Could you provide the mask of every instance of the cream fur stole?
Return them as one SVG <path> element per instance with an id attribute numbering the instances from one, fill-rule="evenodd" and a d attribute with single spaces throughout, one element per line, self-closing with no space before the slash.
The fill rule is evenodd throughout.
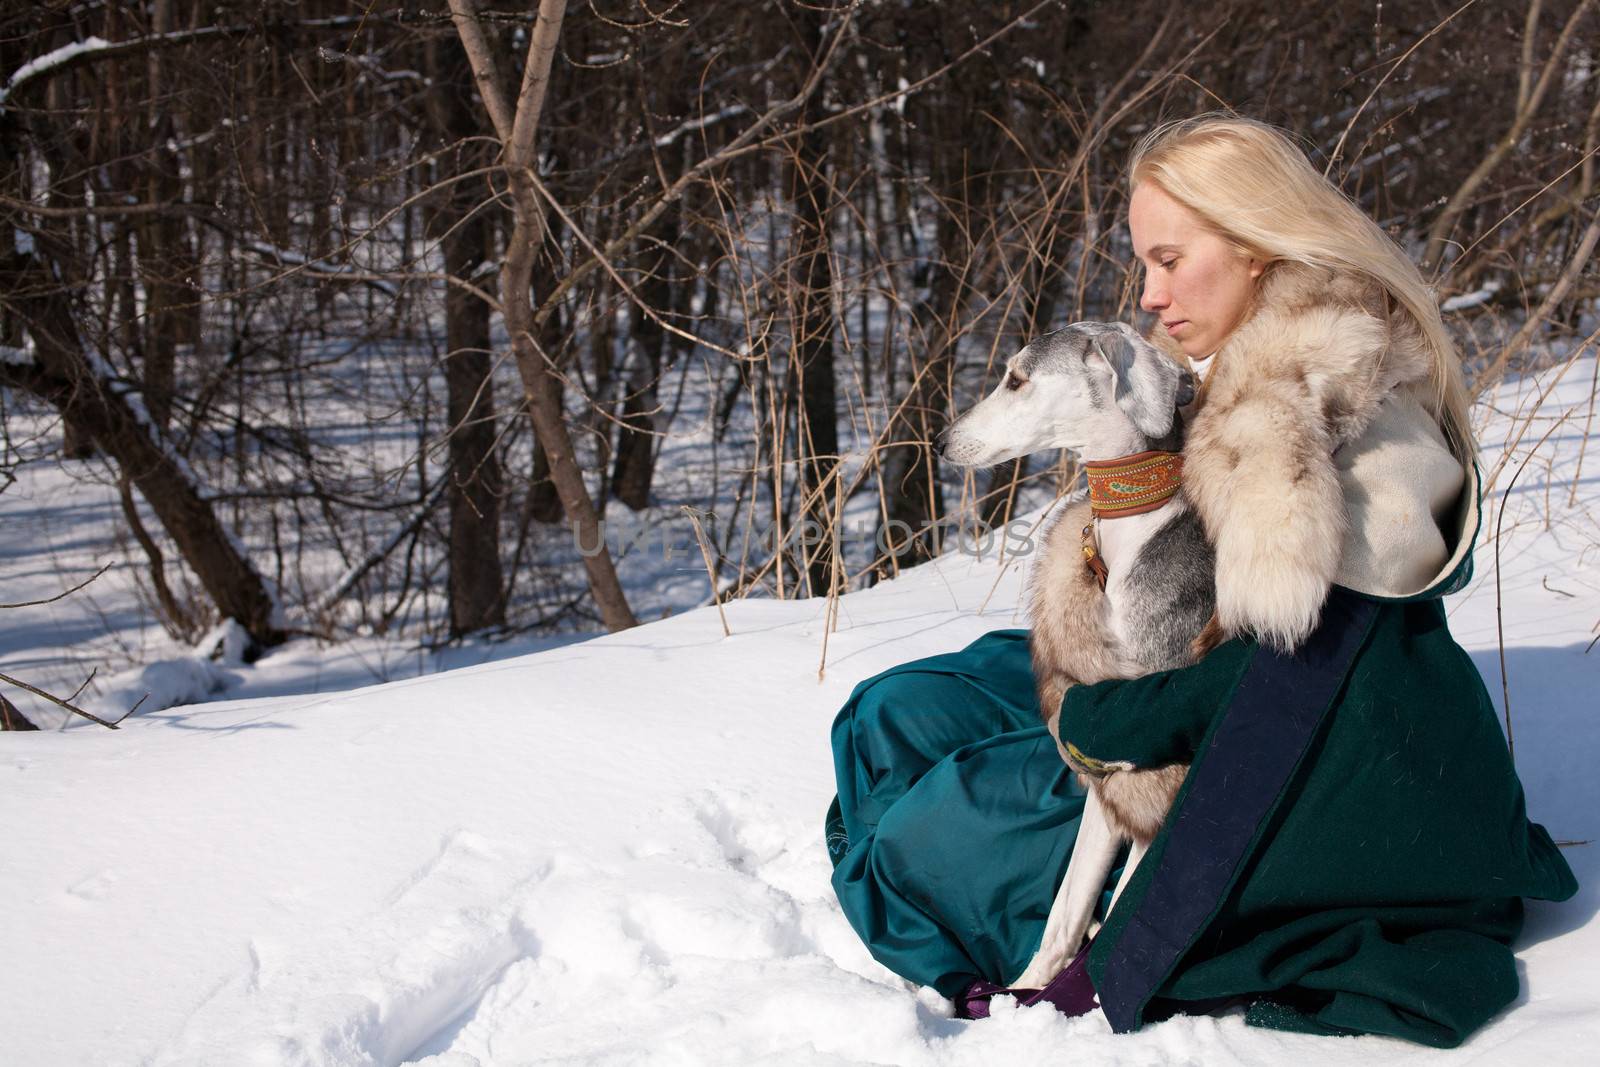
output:
<path id="1" fill-rule="evenodd" d="M 1218 618 L 1226 634 L 1253 633 L 1272 648 L 1293 649 L 1314 629 L 1331 584 L 1339 574 L 1347 528 L 1345 491 L 1333 453 L 1363 434 L 1390 393 L 1401 385 L 1416 400 L 1427 400 L 1430 359 L 1418 330 L 1403 313 L 1390 316 L 1380 287 L 1354 275 L 1280 262 L 1263 277 L 1253 313 L 1218 352 L 1198 413 L 1191 420 L 1185 444 L 1185 488 L 1217 553 Z"/>

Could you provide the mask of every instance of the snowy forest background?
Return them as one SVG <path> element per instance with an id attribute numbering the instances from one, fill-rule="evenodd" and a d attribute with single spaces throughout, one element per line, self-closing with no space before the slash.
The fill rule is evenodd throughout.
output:
<path id="1" fill-rule="evenodd" d="M 1593 0 L 1365 2 L 749 2 L 419 3 L 65 0 L 0 6 L 0 725 L 62 724 L 62 699 L 107 717 L 198 698 L 223 685 L 204 662 L 246 663 L 281 646 L 361 648 L 367 682 L 446 664 L 452 648 L 482 658 L 736 598 L 840 597 L 960 544 L 962 525 L 998 527 L 1070 491 L 1078 474 L 1067 460 L 1039 456 L 973 477 L 943 467 L 928 444 L 1028 337 L 1082 318 L 1139 319 L 1125 227 L 1125 161 L 1132 143 L 1157 120 L 1225 106 L 1281 125 L 1435 277 L 1477 395 L 1516 373 L 1593 350 L 1600 222 L 1600 5 Z M 109 685 L 132 667 L 188 651 L 193 660 L 167 693 L 154 675 Z M 29 611 L 66 592 L 71 627 Z"/>

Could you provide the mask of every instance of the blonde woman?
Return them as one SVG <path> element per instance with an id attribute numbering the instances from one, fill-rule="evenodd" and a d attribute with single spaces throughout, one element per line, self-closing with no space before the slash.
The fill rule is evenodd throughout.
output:
<path id="1" fill-rule="evenodd" d="M 1145 278 L 1140 305 L 1158 318 L 1152 337 L 1203 376 L 1204 388 L 1186 423 L 1184 485 L 1217 551 L 1218 619 L 1228 639 L 1194 667 L 1069 689 L 1059 710 L 1036 707 L 1025 630 L 994 631 L 961 651 L 902 665 L 859 684 L 833 726 L 838 795 L 827 826 L 835 889 L 847 916 L 878 959 L 903 976 L 935 988 L 971 1015 L 1033 956 L 1084 802 L 1058 751 L 1081 753 L 1076 770 L 1192 764 L 1172 813 L 1089 948 L 1040 996 L 1072 1011 L 1098 1004 L 1119 1031 L 1173 1014 L 1241 1003 L 1251 1024 L 1322 1033 L 1378 1033 L 1454 1047 L 1518 995 L 1511 945 L 1522 924 L 1522 898 L 1567 899 L 1577 884 L 1544 828 L 1531 823 L 1490 701 L 1471 661 L 1449 635 L 1440 597 L 1466 584 L 1478 522 L 1477 477 L 1460 367 L 1430 291 L 1404 253 L 1274 128 L 1238 117 L 1209 115 L 1157 128 L 1137 148 L 1130 166 L 1130 237 Z"/>

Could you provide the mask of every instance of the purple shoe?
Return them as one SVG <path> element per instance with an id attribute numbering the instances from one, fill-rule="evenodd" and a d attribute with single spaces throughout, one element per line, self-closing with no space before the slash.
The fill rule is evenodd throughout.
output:
<path id="1" fill-rule="evenodd" d="M 989 1018 L 989 1001 L 994 996 L 1002 993 L 1016 996 L 1021 1007 L 1049 1002 L 1060 1014 L 1076 1017 L 1089 1013 L 1099 1006 L 1097 995 L 1087 971 L 1087 956 L 1090 942 L 1086 943 L 1070 963 L 1042 989 L 1023 989 L 1006 987 L 982 980 L 975 980 L 955 998 L 955 1017 L 965 1019 Z"/>
<path id="2" fill-rule="evenodd" d="M 999 994 L 1009 994 L 1021 997 L 1025 995 L 1037 995 L 1043 991 L 1027 989 L 1021 990 L 1001 986 L 980 979 L 974 981 L 955 998 L 955 1017 L 961 1019 L 979 1019 L 988 1018 L 990 1014 L 989 1002 L 992 997 Z"/>
<path id="3" fill-rule="evenodd" d="M 1087 942 L 1070 963 L 1042 989 L 1032 995 L 1019 1000 L 1020 1005 L 1029 1006 L 1040 1003 L 1050 1003 L 1061 1014 L 1073 1017 L 1088 1014 L 1099 1006 L 1098 998 L 1087 969 L 1088 944 Z"/>

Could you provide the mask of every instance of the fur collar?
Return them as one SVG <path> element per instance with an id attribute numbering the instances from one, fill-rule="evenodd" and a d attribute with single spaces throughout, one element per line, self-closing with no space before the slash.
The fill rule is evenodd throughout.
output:
<path id="1" fill-rule="evenodd" d="M 1386 296 L 1377 285 L 1355 275 L 1293 263 L 1277 263 L 1263 277 L 1252 312 L 1219 351 L 1192 414 L 1185 443 L 1185 491 L 1198 512 L 1217 554 L 1218 619 L 1226 633 L 1254 632 L 1266 645 L 1285 650 L 1298 646 L 1316 625 L 1325 596 L 1338 575 L 1347 528 L 1346 503 L 1333 452 L 1363 434 L 1389 393 L 1400 386 L 1437 418 L 1427 385 L 1430 358 L 1420 334 L 1407 315 L 1390 313 Z M 1176 346 L 1160 332 L 1150 340 L 1171 354 Z"/>

